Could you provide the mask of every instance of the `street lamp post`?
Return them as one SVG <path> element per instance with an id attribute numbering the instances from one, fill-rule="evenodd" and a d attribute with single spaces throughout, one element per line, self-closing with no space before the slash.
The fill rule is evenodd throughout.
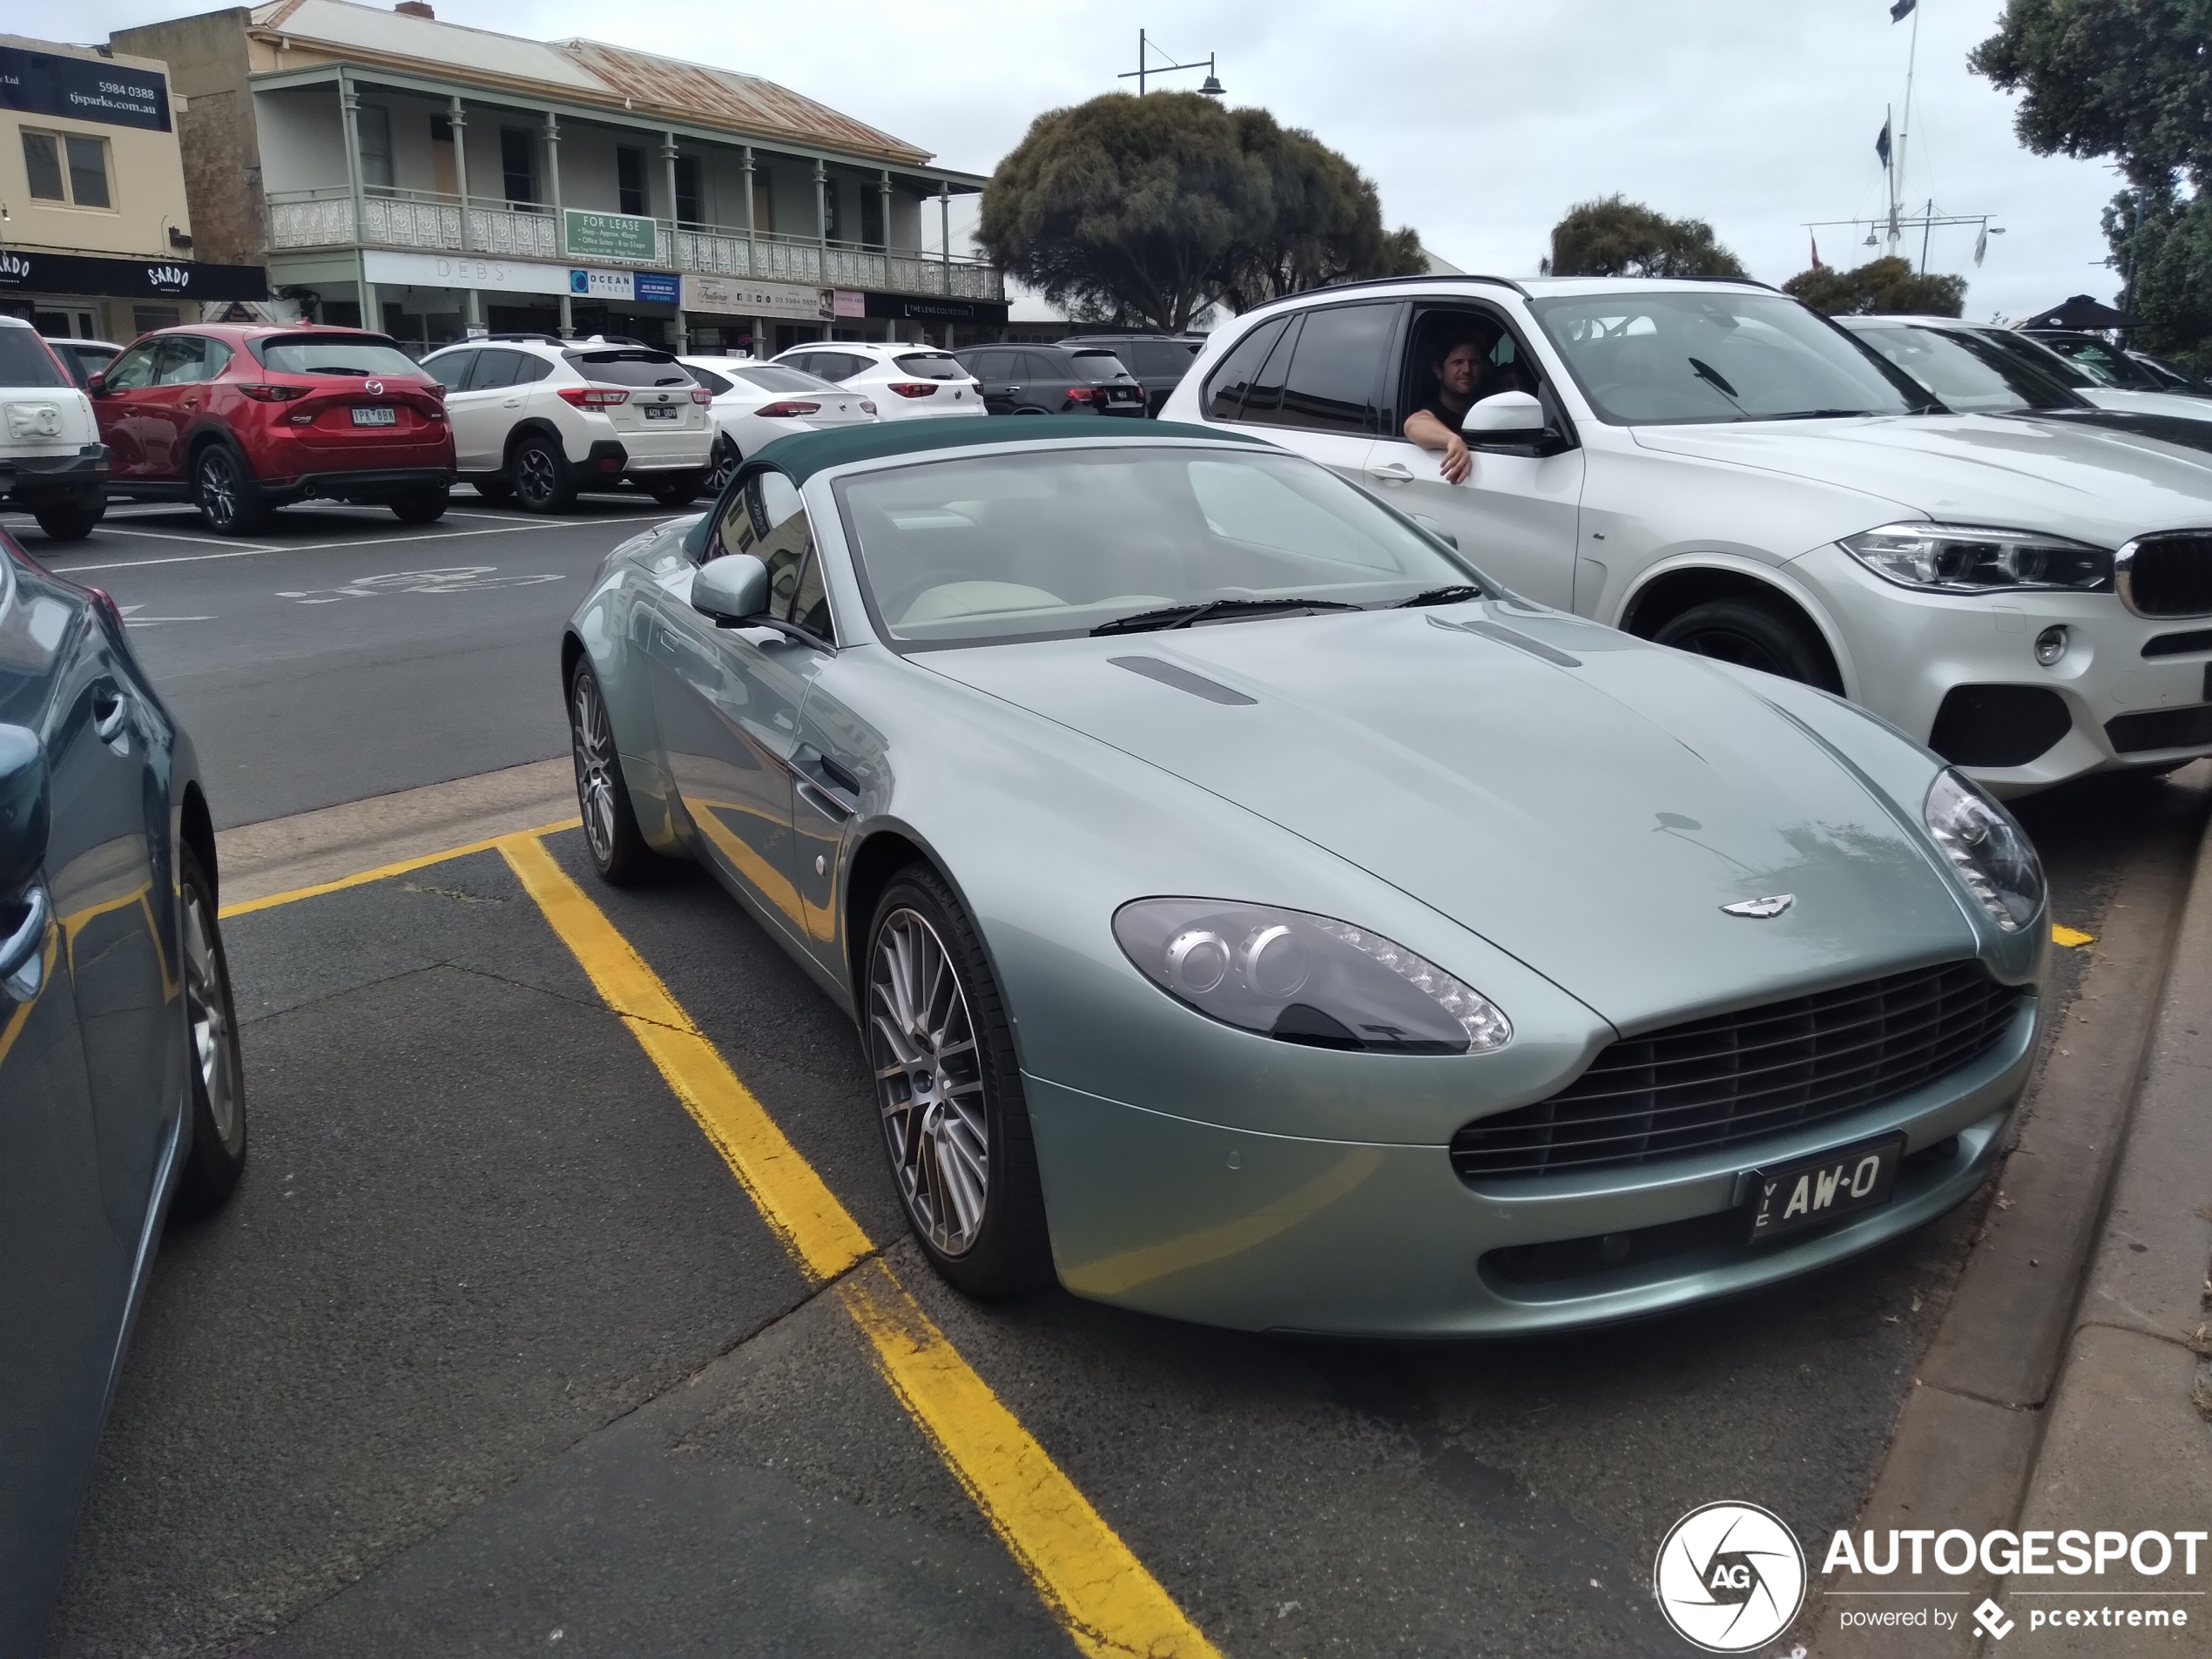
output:
<path id="1" fill-rule="evenodd" d="M 1225 90 L 1216 75 L 1215 56 L 1211 53 L 1202 64 L 1195 60 L 1190 63 L 1172 63 L 1153 67 L 1149 63 L 1149 40 L 1146 30 L 1141 29 L 1139 65 L 1136 71 L 1122 72 L 1116 78 L 1136 78 L 1139 82 L 1139 95 L 1144 95 L 1148 76 L 1196 69 L 1203 66 L 1208 73 L 1198 90 L 1203 96 L 1219 98 L 1225 95 Z"/>

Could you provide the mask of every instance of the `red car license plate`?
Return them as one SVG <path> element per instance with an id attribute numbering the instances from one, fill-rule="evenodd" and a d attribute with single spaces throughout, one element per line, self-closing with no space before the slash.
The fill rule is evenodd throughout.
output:
<path id="1" fill-rule="evenodd" d="M 361 427 L 396 426 L 397 408 L 388 406 L 354 407 L 351 411 L 353 425 Z"/>

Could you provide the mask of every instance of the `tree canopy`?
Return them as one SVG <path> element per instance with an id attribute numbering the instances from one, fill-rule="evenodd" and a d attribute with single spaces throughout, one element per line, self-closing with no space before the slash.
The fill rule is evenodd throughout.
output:
<path id="1" fill-rule="evenodd" d="M 1847 271 L 1824 266 L 1804 271 L 1783 283 L 1783 290 L 1825 314 L 1902 314 L 1958 316 L 1962 314 L 1967 280 L 1962 276 L 1917 273 L 1902 257 L 1886 256 Z"/>
<path id="2" fill-rule="evenodd" d="M 2130 184 L 2103 215 L 2103 229 L 2126 286 L 2118 303 L 2142 322 L 2133 341 L 2148 349 L 2179 357 L 2201 370 L 2212 368 L 2212 0 L 2008 0 L 1996 30 L 1971 53 L 1969 65 L 2000 89 L 2021 94 L 2014 127 L 2022 145 L 2037 153 L 2113 158 Z"/>
<path id="3" fill-rule="evenodd" d="M 1575 206 L 1554 227 L 1547 270 L 1553 275 L 1641 276 L 1744 276 L 1746 271 L 1736 256 L 1717 243 L 1711 226 L 1701 220 L 1671 219 L 1618 194 Z"/>
<path id="4" fill-rule="evenodd" d="M 1116 92 L 1041 116 L 996 170 L 984 195 L 978 241 L 995 264 L 1080 320 L 1180 332 L 1217 301 L 1241 310 L 1276 296 L 1349 278 L 1405 273 L 1420 269 L 1418 239 L 1410 229 L 1385 233 L 1376 188 L 1350 162 L 1302 130 L 1284 128 L 1263 110 L 1229 111 L 1198 93 L 1164 92 L 1139 98 Z"/>

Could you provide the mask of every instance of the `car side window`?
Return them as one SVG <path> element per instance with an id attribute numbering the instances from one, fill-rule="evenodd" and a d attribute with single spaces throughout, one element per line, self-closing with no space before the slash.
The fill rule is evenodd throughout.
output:
<path id="1" fill-rule="evenodd" d="M 1456 341 L 1470 340 L 1478 347 L 1480 370 L 1472 395 L 1474 401 L 1507 391 L 1523 391 L 1539 397 L 1548 421 L 1559 425 L 1564 420 L 1549 387 L 1511 327 L 1487 309 L 1438 307 L 1421 311 L 1408 331 L 1398 381 L 1398 406 L 1392 435 L 1402 435 L 1404 422 L 1436 393 L 1435 366 Z"/>
<path id="2" fill-rule="evenodd" d="M 157 341 L 138 344 L 127 348 L 118 356 L 106 372 L 104 386 L 111 390 L 134 390 L 152 385 L 156 349 L 163 342 Z"/>
<path id="3" fill-rule="evenodd" d="M 153 384 L 163 386 L 192 383 L 206 379 L 204 348 L 206 342 L 194 336 L 166 336 L 160 341 L 155 360 Z"/>
<path id="4" fill-rule="evenodd" d="M 518 386 L 534 383 L 547 379 L 554 366 L 550 359 L 524 353 L 516 353 L 517 361 L 514 383 Z"/>
<path id="5" fill-rule="evenodd" d="M 441 354 L 425 362 L 422 368 L 449 391 L 459 391 L 464 384 L 469 369 L 478 354 L 473 351 L 461 351 Z"/>
<path id="6" fill-rule="evenodd" d="M 1266 417 L 1272 424 L 1362 435 L 1379 430 L 1380 389 L 1398 307 L 1391 304 L 1364 304 L 1326 307 L 1307 313 L 1289 364 L 1279 408 Z"/>
<path id="7" fill-rule="evenodd" d="M 787 621 L 825 642 L 834 644 L 833 624 L 822 572 L 822 560 L 811 546 L 797 582 Z"/>
<path id="8" fill-rule="evenodd" d="M 1215 421 L 1233 421 L 1240 418 L 1244 401 L 1283 334 L 1290 319 L 1280 319 L 1259 325 L 1231 350 L 1207 381 L 1206 416 Z"/>
<path id="9" fill-rule="evenodd" d="M 797 486 L 781 471 L 765 470 L 753 474 L 731 499 L 708 550 L 708 557 L 728 553 L 750 554 L 767 566 L 770 579 L 769 615 L 788 618 L 799 585 L 799 568 L 812 545 L 811 529 Z"/>
<path id="10" fill-rule="evenodd" d="M 516 381 L 517 366 L 523 360 L 522 354 L 499 348 L 487 348 L 479 352 L 464 388 L 472 391 L 503 388 Z"/>
<path id="11" fill-rule="evenodd" d="M 1084 378 L 1065 364 L 1058 354 L 1035 351 L 1020 353 L 1020 374 L 1032 385 L 1062 379 L 1071 384 L 1083 384 Z"/>

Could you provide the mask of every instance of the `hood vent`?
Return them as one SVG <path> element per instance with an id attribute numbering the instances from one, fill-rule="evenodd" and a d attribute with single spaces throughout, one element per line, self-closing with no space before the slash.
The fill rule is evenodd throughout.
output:
<path id="1" fill-rule="evenodd" d="M 1211 702 L 1229 705 L 1254 705 L 1257 699 L 1206 678 L 1162 659 L 1142 656 L 1123 656 L 1107 659 L 1115 665 Z"/>
<path id="2" fill-rule="evenodd" d="M 1486 619 L 1454 623 L 1431 616 L 1431 625 L 1465 632 L 1492 639 L 1521 651 L 1556 666 L 1572 668 L 1582 667 L 1581 659 L 1501 624 Z"/>

